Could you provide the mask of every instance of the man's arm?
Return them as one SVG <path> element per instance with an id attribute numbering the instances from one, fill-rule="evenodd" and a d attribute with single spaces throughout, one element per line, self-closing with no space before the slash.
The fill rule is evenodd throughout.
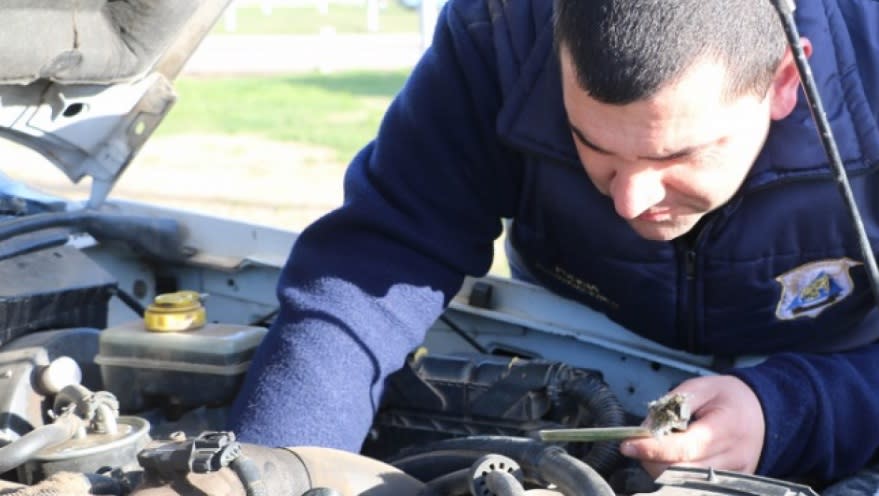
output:
<path id="1" fill-rule="evenodd" d="M 515 162 L 500 145 L 495 134 L 495 116 L 500 105 L 488 11 L 475 13 L 483 22 L 468 20 L 455 11 L 453 1 L 440 17 L 434 42 L 388 110 L 375 141 L 357 155 L 346 173 L 344 205 L 307 228 L 298 238 L 278 284 L 281 313 L 258 350 L 232 413 L 232 427 L 244 441 L 273 445 L 319 445 L 357 451 L 367 433 L 387 375 L 398 369 L 460 286 L 465 274 L 484 275 L 491 263 L 493 241 L 501 232 L 500 218 L 512 212 Z M 483 2 L 469 2 L 465 7 L 486 10 Z"/>
<path id="2" fill-rule="evenodd" d="M 753 389 L 760 400 L 764 413 L 767 437 L 757 473 L 784 475 L 800 475 L 809 474 L 827 480 L 850 474 L 863 467 L 873 456 L 879 446 L 879 434 L 875 421 L 879 416 L 879 344 L 874 344 L 851 351 L 824 355 L 791 353 L 778 355 L 755 367 L 737 370 L 733 372 Z"/>

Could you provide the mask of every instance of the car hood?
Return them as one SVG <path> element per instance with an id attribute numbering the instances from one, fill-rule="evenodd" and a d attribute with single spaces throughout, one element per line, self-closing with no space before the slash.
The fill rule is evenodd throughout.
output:
<path id="1" fill-rule="evenodd" d="M 0 16 L 4 24 L 0 36 L 0 135 L 41 153 L 76 183 L 86 175 L 92 178 L 91 206 L 97 206 L 106 198 L 116 181 L 176 100 L 172 82 L 195 49 L 214 24 L 230 0 L 14 0 L 0 4 Z"/>

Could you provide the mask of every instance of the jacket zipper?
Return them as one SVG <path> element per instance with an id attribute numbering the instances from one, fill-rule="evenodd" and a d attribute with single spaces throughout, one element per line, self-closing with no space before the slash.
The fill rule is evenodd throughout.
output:
<path id="1" fill-rule="evenodd" d="M 698 249 L 701 245 L 705 234 L 708 230 L 716 217 L 716 213 L 709 213 L 709 217 L 694 228 L 698 230 L 694 235 L 681 240 L 678 245 L 683 255 L 683 263 L 684 281 L 682 287 L 683 296 L 680 308 L 681 315 L 685 316 L 680 336 L 688 351 L 692 353 L 700 353 L 701 344 L 697 338 L 697 309 L 696 292 L 699 275 L 697 270 L 699 257 Z"/>
<path id="2" fill-rule="evenodd" d="M 686 246 L 684 257 L 686 285 L 686 292 L 685 305 L 687 320 L 685 328 L 686 345 L 689 352 L 698 353 L 696 341 L 696 306 L 695 302 L 696 282 L 696 264 L 698 255 L 694 244 Z"/>

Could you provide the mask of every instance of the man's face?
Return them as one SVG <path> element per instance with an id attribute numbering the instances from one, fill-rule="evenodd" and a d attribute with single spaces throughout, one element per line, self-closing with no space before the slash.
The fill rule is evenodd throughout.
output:
<path id="1" fill-rule="evenodd" d="M 727 202 L 740 186 L 765 140 L 770 120 L 769 98 L 753 95 L 724 98 L 725 69 L 719 64 L 699 61 L 679 78 L 648 99 L 624 105 L 606 104 L 593 99 L 579 86 L 569 55 L 561 50 L 564 101 L 577 152 L 588 176 L 600 192 L 613 200 L 616 212 L 640 235 L 650 240 L 670 240 L 685 234 L 706 214 Z"/>

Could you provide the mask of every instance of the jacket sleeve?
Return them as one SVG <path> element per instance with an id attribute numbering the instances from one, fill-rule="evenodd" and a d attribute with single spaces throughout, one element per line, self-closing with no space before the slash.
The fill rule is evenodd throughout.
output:
<path id="1" fill-rule="evenodd" d="M 828 354 L 789 353 L 774 355 L 765 362 L 753 367 L 733 370 L 732 374 L 742 379 L 755 391 L 762 405 L 766 426 L 764 446 L 757 473 L 779 477 L 799 476 L 806 475 L 827 481 L 851 474 L 865 466 L 879 447 L 879 431 L 876 427 L 879 411 L 879 344 L 872 344 L 852 351 Z"/>
<path id="2" fill-rule="evenodd" d="M 766 436 L 758 473 L 776 476 L 807 475 L 830 480 L 848 475 L 860 469 L 872 459 L 879 448 L 879 343 L 846 352 L 831 354 L 780 354 L 755 367 L 731 371 L 755 391 L 762 404 L 766 421 Z M 847 30 L 851 38 L 856 63 L 853 69 L 858 71 L 873 116 L 879 120 L 879 2 L 870 0 L 843 0 L 838 3 L 844 24 L 835 24 L 834 28 Z M 879 319 L 874 312 L 862 325 L 877 325 Z"/>
<path id="3" fill-rule="evenodd" d="M 494 128 L 500 102 L 490 21 L 484 2 L 459 2 L 470 11 L 461 12 L 451 3 L 441 13 L 433 42 L 386 113 L 376 138 L 353 159 L 345 176 L 344 205 L 309 226 L 296 241 L 279 281 L 280 313 L 257 352 L 230 416 L 231 426 L 243 441 L 276 446 L 315 445 L 358 451 L 373 419 L 386 376 L 401 367 L 407 354 L 421 342 L 426 331 L 460 287 L 465 275 L 483 275 L 491 265 L 493 240 L 501 234 L 500 218 L 511 213 L 516 168 L 499 143 Z"/>

